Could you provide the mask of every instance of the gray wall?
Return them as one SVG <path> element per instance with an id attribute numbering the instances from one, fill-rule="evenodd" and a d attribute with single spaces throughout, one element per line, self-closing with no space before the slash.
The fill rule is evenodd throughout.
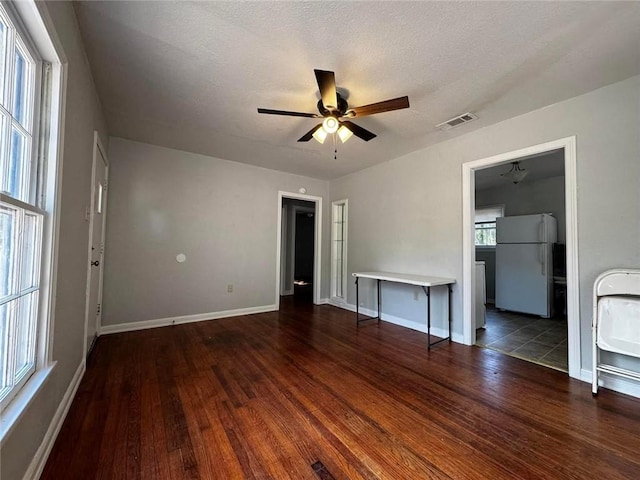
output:
<path id="1" fill-rule="evenodd" d="M 46 5 L 68 60 L 68 74 L 63 162 L 62 197 L 59 207 L 60 217 L 60 228 L 55 319 L 52 355 L 57 364 L 50 378 L 36 396 L 8 438 L 3 442 L 0 454 L 1 458 L 0 478 L 9 480 L 22 478 L 39 447 L 66 390 L 83 357 L 86 273 L 89 224 L 84 219 L 84 210 L 90 199 L 91 173 L 94 129 L 98 129 L 105 146 L 108 139 L 106 128 L 81 40 L 72 4 L 68 2 L 53 2 Z"/>
<path id="2" fill-rule="evenodd" d="M 566 243 L 565 196 L 565 176 L 558 176 L 536 181 L 516 184 L 508 183 L 502 186 L 476 191 L 476 208 L 493 205 L 501 204 L 505 205 L 505 215 L 509 216 L 542 213 L 552 213 L 557 220 L 558 232 L 558 243 Z M 495 249 L 476 248 L 476 260 L 482 260 L 486 262 L 486 274 L 487 298 L 495 300 Z"/>
<path id="3" fill-rule="evenodd" d="M 331 200 L 349 198 L 349 271 L 382 270 L 450 276 L 462 281 L 462 163 L 573 135 L 577 137 L 577 182 L 582 366 L 590 371 L 592 287 L 596 276 L 603 271 L 615 267 L 640 267 L 640 136 L 640 76 L 583 95 L 455 138 L 331 182 Z M 459 283 L 454 290 L 454 332 L 462 336 L 462 293 Z M 407 317 L 424 320 L 423 306 L 414 301 L 412 311 L 406 313 Z M 355 303 L 355 287 L 349 284 L 348 303 Z M 370 293 L 365 299 L 371 307 L 375 295 Z"/>
<path id="4" fill-rule="evenodd" d="M 301 187 L 307 188 L 307 194 L 324 198 L 323 236 L 328 239 L 329 227 L 327 212 L 328 183 L 324 181 L 112 137 L 110 144 L 111 177 L 106 239 L 103 325 L 109 325 L 273 305 L 275 300 L 278 191 L 298 192 Z M 328 297 L 329 270 L 328 243 L 325 239 L 322 257 L 322 297 Z M 181 252 L 187 256 L 186 262 L 178 263 L 175 256 Z M 227 284 L 234 284 L 234 293 L 227 293 Z"/>

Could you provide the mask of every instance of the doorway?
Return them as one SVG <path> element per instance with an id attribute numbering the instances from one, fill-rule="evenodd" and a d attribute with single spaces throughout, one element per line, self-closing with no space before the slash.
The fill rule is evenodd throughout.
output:
<path id="1" fill-rule="evenodd" d="M 475 249 L 477 293 L 484 291 L 485 312 L 476 307 L 476 345 L 562 371 L 568 371 L 568 332 L 565 301 L 566 280 L 565 247 L 566 243 L 564 149 L 516 159 L 511 164 L 487 167 L 475 171 Z"/>
<path id="2" fill-rule="evenodd" d="M 100 330 L 102 306 L 102 295 L 104 264 L 104 248 L 106 228 L 106 215 L 109 165 L 105 150 L 96 131 L 94 137 L 93 160 L 91 182 L 91 197 L 87 212 L 89 223 L 89 237 L 85 317 L 85 350 L 87 357 L 92 349 Z"/>
<path id="3" fill-rule="evenodd" d="M 278 202 L 277 282 L 276 305 L 280 304 L 281 298 L 301 303 L 320 304 L 320 270 L 322 198 L 279 191 Z"/>
<path id="4" fill-rule="evenodd" d="M 564 189 L 566 234 L 565 238 L 566 284 L 563 289 L 566 300 L 568 370 L 570 377 L 580 378 L 580 332 L 577 260 L 577 210 L 575 137 L 567 138 L 463 164 L 463 306 L 464 316 L 463 325 L 464 343 L 470 345 L 476 344 L 476 328 L 477 324 L 475 304 L 476 280 L 474 273 L 476 253 L 475 241 L 476 231 L 475 219 L 476 205 L 475 191 L 476 173 L 488 168 L 500 166 L 503 171 L 508 171 L 512 164 L 519 159 L 537 157 L 560 151 L 562 152 L 564 171 Z"/>

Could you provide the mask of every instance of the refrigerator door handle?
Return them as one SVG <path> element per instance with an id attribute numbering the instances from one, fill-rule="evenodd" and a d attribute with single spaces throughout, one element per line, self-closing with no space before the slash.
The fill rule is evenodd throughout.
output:
<path id="1" fill-rule="evenodd" d="M 539 241 L 541 242 L 545 242 L 546 234 L 546 228 L 544 215 L 541 215 L 541 220 L 540 220 L 538 232 L 539 236 Z"/>
<path id="2" fill-rule="evenodd" d="M 541 274 L 546 277 L 546 244 L 542 242 L 539 246 L 539 250 L 541 267 Z"/>

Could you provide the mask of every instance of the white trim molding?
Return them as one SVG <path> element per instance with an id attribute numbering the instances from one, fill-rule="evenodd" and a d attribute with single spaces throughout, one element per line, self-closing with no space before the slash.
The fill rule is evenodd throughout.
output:
<path id="1" fill-rule="evenodd" d="M 424 324 L 422 323 L 411 321 L 395 316 L 383 313 L 380 320 L 427 334 L 427 330 L 426 319 Z M 356 313 L 356 309 L 355 305 L 349 303 L 336 301 L 334 299 L 330 299 L 328 303 L 336 307 Z M 438 337 L 444 338 L 448 336 L 448 332 L 444 329 L 436 327 L 431 327 L 431 335 Z M 377 311 L 363 307 L 359 307 L 359 313 L 371 317 L 377 317 Z M 462 334 L 451 332 L 451 338 L 453 342 L 464 344 Z M 355 322 L 355 315 L 354 317 L 354 324 Z"/>
<path id="2" fill-rule="evenodd" d="M 566 244 L 567 280 L 568 363 L 569 367 L 569 375 L 573 378 L 581 379 L 580 322 L 579 296 L 578 245 L 576 157 L 576 137 L 572 136 L 462 164 L 463 272 L 463 336 L 465 345 L 473 345 L 475 341 L 474 318 L 473 297 L 475 278 L 473 271 L 473 263 L 475 259 L 474 233 L 475 203 L 475 179 L 474 172 L 479 169 L 508 163 L 523 157 L 542 154 L 559 149 L 564 149 L 565 187 Z"/>
<path id="3" fill-rule="evenodd" d="M 275 307 L 279 309 L 281 289 L 281 266 L 282 244 L 282 203 L 285 198 L 309 201 L 315 203 L 315 225 L 314 256 L 313 303 L 317 305 L 321 299 L 321 281 L 322 263 L 321 259 L 322 245 L 322 203 L 323 197 L 283 191 L 278 191 L 277 218 L 276 264 Z"/>
<path id="4" fill-rule="evenodd" d="M 25 414 L 29 406 L 40 390 L 46 383 L 50 377 L 57 363 L 53 361 L 50 365 L 33 373 L 27 382 L 2 412 L 0 419 L 0 446 L 4 443 L 5 439 L 10 435 L 21 417 Z"/>
<path id="5" fill-rule="evenodd" d="M 22 480 L 37 480 L 42 473 L 52 449 L 72 403 L 85 372 L 85 363 L 83 359 L 77 369 L 56 411 L 44 437 L 25 474 Z"/>
<path id="6" fill-rule="evenodd" d="M 181 316 L 147 320 L 134 322 L 111 325 L 102 325 L 100 329 L 100 335 L 110 334 L 148 329 L 181 324 L 198 322 L 261 313 L 276 311 L 278 309 L 275 304 L 269 305 L 222 311 Z"/>
<path id="7" fill-rule="evenodd" d="M 330 257 L 331 261 L 330 284 L 330 290 L 329 294 L 331 299 L 338 302 L 342 302 L 346 301 L 347 286 L 348 280 L 348 199 L 343 199 L 331 202 L 330 223 Z M 336 219 L 334 218 L 337 206 L 342 206 L 343 217 L 342 220 L 342 242 L 343 244 L 341 253 L 342 257 L 342 296 L 334 295 L 337 288 L 336 281 L 336 241 L 335 237 L 336 233 Z"/>

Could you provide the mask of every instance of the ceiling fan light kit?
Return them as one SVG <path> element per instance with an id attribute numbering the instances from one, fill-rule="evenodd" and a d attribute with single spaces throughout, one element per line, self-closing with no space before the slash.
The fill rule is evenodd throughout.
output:
<path id="1" fill-rule="evenodd" d="M 326 133 L 331 134 L 335 133 L 338 129 L 339 125 L 338 121 L 335 117 L 331 116 L 329 116 L 323 121 L 322 126 L 323 128 Z"/>
<path id="2" fill-rule="evenodd" d="M 315 140 L 317 141 L 321 144 L 323 144 L 328 134 L 323 128 L 318 128 L 312 135 Z"/>
<path id="3" fill-rule="evenodd" d="M 337 133 L 342 143 L 347 143 L 345 142 L 350 139 L 353 134 L 348 128 L 343 125 L 338 129 Z"/>
<path id="4" fill-rule="evenodd" d="M 334 72 L 315 69 L 314 71 L 321 98 L 316 105 L 320 114 L 258 108 L 258 113 L 265 114 L 292 116 L 311 118 L 324 118 L 323 122 L 317 125 L 299 139 L 298 142 L 307 142 L 313 138 L 321 144 L 325 141 L 328 135 L 336 133 L 343 144 L 352 136 L 355 135 L 365 141 L 369 141 L 377 135 L 345 119 L 350 118 L 355 118 L 402 109 L 409 107 L 409 101 L 407 96 L 396 98 L 359 107 L 349 108 L 348 102 L 337 92 Z"/>

